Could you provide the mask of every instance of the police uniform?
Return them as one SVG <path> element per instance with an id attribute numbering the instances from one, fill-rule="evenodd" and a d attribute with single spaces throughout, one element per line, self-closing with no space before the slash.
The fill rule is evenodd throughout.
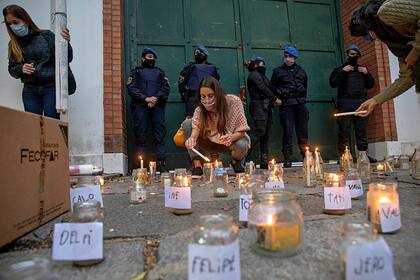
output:
<path id="1" fill-rule="evenodd" d="M 209 64 L 206 59 L 205 61 L 199 63 L 195 62 L 190 62 L 188 65 L 184 67 L 180 74 L 178 82 L 178 89 L 181 96 L 182 101 L 186 103 L 186 117 L 192 117 L 195 109 L 198 105 L 199 99 L 198 93 L 199 87 L 201 81 L 204 77 L 211 76 L 219 80 L 220 78 L 216 66 L 210 63 Z M 206 48 L 202 45 L 198 44 L 196 48 L 204 53 L 207 59 L 208 52 Z"/>
<path id="2" fill-rule="evenodd" d="M 265 74 L 266 67 L 255 67 L 255 63 L 260 61 L 264 62 L 263 57 L 256 57 L 252 59 L 248 68 L 250 72 L 247 80 L 247 84 L 250 100 L 249 110 L 254 122 L 254 129 L 251 134 L 251 146 L 246 160 L 250 160 L 253 152 L 259 144 L 260 148 L 260 164 L 261 168 L 266 169 L 268 166 L 269 144 L 269 135 L 272 123 L 272 104 L 278 99 L 271 90 L 270 87 L 270 83 Z"/>
<path id="3" fill-rule="evenodd" d="M 337 103 L 339 112 L 348 112 L 357 110 L 362 103 L 366 100 L 367 94 L 367 90 L 372 88 L 374 84 L 374 79 L 370 73 L 365 74 L 358 71 L 359 64 L 347 61 L 342 65 L 334 69 L 330 76 L 329 82 L 331 87 L 337 88 Z M 352 116 L 345 116 L 337 119 L 339 131 L 338 132 L 338 146 L 339 154 L 343 154 L 346 146 L 350 146 L 351 125 L 353 124 L 355 131 L 357 149 L 360 151 L 368 151 L 367 129 L 368 117 Z M 351 45 L 346 51 L 354 50 L 361 54 L 360 49 L 355 45 Z M 355 67 L 353 71 L 346 72 L 342 69 L 348 65 Z"/>
<path id="4" fill-rule="evenodd" d="M 164 166 L 166 157 L 165 148 L 165 138 L 166 134 L 165 119 L 165 106 L 170 90 L 168 80 L 163 70 L 157 67 L 147 67 L 139 66 L 132 70 L 127 81 L 128 93 L 131 97 L 131 107 L 133 116 L 135 141 L 137 154 L 144 154 L 147 137 L 147 130 L 149 122 L 152 124 L 154 140 L 158 165 Z M 157 104 L 150 109 L 145 99 L 153 96 L 157 98 Z"/>
<path id="5" fill-rule="evenodd" d="M 302 67 L 296 63 L 291 66 L 284 64 L 274 69 L 273 72 L 270 83 L 278 98 L 282 100 L 282 104 L 279 108 L 280 122 L 283 128 L 282 151 L 285 159 L 285 163 L 290 161 L 293 150 L 293 133 L 295 129 L 300 152 L 303 156 L 308 143 L 308 130 L 309 112 L 306 107 L 307 87 L 307 77 L 306 73 Z M 284 50 L 295 57 L 297 57 L 298 53 L 296 49 L 289 50 L 290 46 Z"/>

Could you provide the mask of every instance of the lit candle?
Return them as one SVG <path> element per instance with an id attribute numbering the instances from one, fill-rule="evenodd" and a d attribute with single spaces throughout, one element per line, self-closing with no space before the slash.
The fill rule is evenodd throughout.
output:
<path id="1" fill-rule="evenodd" d="M 273 170 L 276 163 L 275 159 L 273 158 L 269 163 L 268 168 L 270 169 L 268 170 Z"/>
<path id="2" fill-rule="evenodd" d="M 305 165 L 306 171 L 305 178 L 306 186 L 311 186 L 311 158 L 312 156 L 309 150 L 309 147 L 306 147 L 305 156 Z"/>
<path id="3" fill-rule="evenodd" d="M 316 146 L 315 153 L 315 171 L 317 179 L 322 180 L 323 178 L 322 161 L 319 149 Z"/>
<path id="4" fill-rule="evenodd" d="M 376 169 L 378 177 L 382 177 L 385 176 L 385 167 L 384 163 L 381 162 L 377 163 L 376 168 Z"/>
<path id="5" fill-rule="evenodd" d="M 324 177 L 323 183 L 324 193 L 324 213 L 334 215 L 341 215 L 345 214 L 346 209 L 351 208 L 351 201 L 350 189 L 348 189 L 345 183 L 343 174 L 330 173 L 326 173 Z"/>
<path id="6" fill-rule="evenodd" d="M 156 162 L 152 161 L 150 161 L 149 164 L 149 173 L 151 178 L 155 178 L 156 174 Z"/>
<path id="7" fill-rule="evenodd" d="M 141 155 L 140 157 L 139 155 L 140 163 L 140 168 L 143 169 L 144 167 L 144 162 Z"/>

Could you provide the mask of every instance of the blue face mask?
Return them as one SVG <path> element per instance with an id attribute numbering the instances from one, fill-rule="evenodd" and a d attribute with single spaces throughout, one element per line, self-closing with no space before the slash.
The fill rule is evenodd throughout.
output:
<path id="1" fill-rule="evenodd" d="M 21 37 L 25 36 L 27 35 L 29 31 L 27 25 L 23 23 L 19 23 L 21 24 L 14 24 L 10 25 L 11 30 L 13 31 L 16 36 Z"/>

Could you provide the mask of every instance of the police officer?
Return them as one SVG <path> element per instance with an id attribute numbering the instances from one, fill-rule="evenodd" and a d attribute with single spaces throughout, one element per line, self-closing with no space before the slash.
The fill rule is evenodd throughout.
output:
<path id="1" fill-rule="evenodd" d="M 291 158 L 293 150 L 293 131 L 295 129 L 300 151 L 303 157 L 308 141 L 308 129 L 309 113 L 306 107 L 307 85 L 307 77 L 306 73 L 302 67 L 295 62 L 299 55 L 298 50 L 294 47 L 290 46 L 285 48 L 284 53 L 284 63 L 280 66 L 274 69 L 271 79 L 271 84 L 277 93 L 275 93 L 282 101 L 282 105 L 279 109 L 280 115 L 280 122 L 283 128 L 283 146 L 282 150 L 284 157 L 284 167 L 291 167 Z"/>
<path id="2" fill-rule="evenodd" d="M 183 69 L 180 73 L 178 84 L 179 93 L 180 93 L 182 101 L 186 103 L 186 117 L 190 119 L 193 115 L 195 109 L 198 105 L 198 93 L 199 85 L 202 79 L 207 76 L 211 76 L 219 80 L 219 75 L 216 66 L 208 62 L 208 56 L 209 52 L 205 46 L 201 44 L 197 44 L 194 51 L 195 62 L 191 62 L 186 66 Z"/>
<path id="3" fill-rule="evenodd" d="M 265 75 L 266 71 L 266 67 L 264 59 L 260 56 L 256 56 L 249 62 L 248 69 L 250 73 L 247 79 L 247 83 L 250 99 L 250 104 L 249 109 L 254 122 L 254 129 L 251 135 L 251 148 L 248 153 L 247 160 L 251 158 L 253 152 L 258 144 L 260 147 L 260 168 L 264 169 L 268 169 L 269 139 L 269 134 L 272 122 L 272 106 L 277 106 L 281 105 L 281 100 L 276 97 L 270 88 L 270 83 L 268 79 Z"/>
<path id="4" fill-rule="evenodd" d="M 367 90 L 372 88 L 374 84 L 374 79 L 366 67 L 359 64 L 358 61 L 361 56 L 361 52 L 358 46 L 352 43 L 346 50 L 347 61 L 344 64 L 334 69 L 330 76 L 329 82 L 331 87 L 337 88 L 337 94 L 338 112 L 345 112 L 354 111 L 366 100 L 367 94 Z M 338 118 L 338 145 L 339 155 L 343 154 L 346 146 L 350 146 L 351 125 L 353 124 L 355 132 L 357 147 L 358 151 L 367 151 L 368 146 L 367 135 L 367 128 L 368 118 L 355 115 L 356 116 L 346 116 Z"/>
<path id="5" fill-rule="evenodd" d="M 141 65 L 131 71 L 127 82 L 128 92 L 131 97 L 131 106 L 133 115 L 136 152 L 140 155 L 145 153 L 146 135 L 149 122 L 152 124 L 154 140 L 158 165 L 157 167 L 160 172 L 166 171 L 165 162 L 166 157 L 165 150 L 165 137 L 166 133 L 165 122 L 165 105 L 169 95 L 170 87 L 166 76 L 163 70 L 155 66 L 157 56 L 154 50 L 150 48 L 144 48 L 141 57 Z"/>

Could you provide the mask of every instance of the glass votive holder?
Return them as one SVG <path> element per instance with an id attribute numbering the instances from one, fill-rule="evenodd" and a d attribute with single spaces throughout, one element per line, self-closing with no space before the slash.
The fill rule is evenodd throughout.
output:
<path id="1" fill-rule="evenodd" d="M 167 187 L 172 186 L 172 177 L 170 173 L 169 172 L 165 172 L 161 174 L 160 181 L 161 187 Z"/>
<path id="2" fill-rule="evenodd" d="M 245 163 L 245 173 L 250 175 L 254 175 L 255 171 L 255 163 L 252 161 L 250 161 Z"/>
<path id="3" fill-rule="evenodd" d="M 228 216 L 224 214 L 216 214 L 214 215 L 204 215 L 200 217 L 198 224 L 194 227 L 193 232 L 193 242 L 194 244 L 215 246 L 220 245 L 226 245 L 230 244 L 235 241 L 238 237 L 239 229 L 234 223 L 232 217 Z"/>
<path id="4" fill-rule="evenodd" d="M 268 166 L 268 170 L 270 170 L 270 171 L 274 169 L 275 165 L 277 164 L 275 159 L 273 158 L 270 162 L 269 160 Z"/>
<path id="5" fill-rule="evenodd" d="M 214 197 L 227 197 L 229 192 L 228 175 L 225 169 L 223 168 L 216 168 L 215 171 L 215 178 L 213 184 L 212 182 L 213 189 L 213 193 Z"/>
<path id="6" fill-rule="evenodd" d="M 204 163 L 203 166 L 203 178 L 205 183 L 208 184 L 212 182 L 214 175 L 214 171 L 213 164 L 211 163 Z"/>
<path id="7" fill-rule="evenodd" d="M 252 248 L 259 254 L 272 257 L 286 257 L 296 254 L 302 243 L 303 235 L 303 213 L 299 205 L 296 200 L 296 194 L 290 192 L 277 190 L 262 190 L 253 196 L 253 201 L 248 213 L 248 226 L 250 230 Z"/>
<path id="8" fill-rule="evenodd" d="M 248 184 L 249 176 L 248 174 L 244 173 L 237 173 L 236 176 L 236 185 L 238 188 L 242 188 L 244 186 Z"/>
<path id="9" fill-rule="evenodd" d="M 188 192 L 191 192 L 191 186 L 190 181 L 188 177 L 192 175 L 188 175 L 186 171 L 182 171 L 177 174 L 181 174 L 175 177 L 174 186 L 174 187 L 181 188 L 189 188 Z M 171 208 L 167 207 L 168 210 L 173 213 L 177 215 L 185 215 L 190 214 L 194 211 L 192 211 L 192 205 L 191 208 Z M 190 197 L 191 199 L 191 194 Z"/>
<path id="10" fill-rule="evenodd" d="M 400 168 L 400 170 L 409 170 L 410 168 L 410 161 L 408 155 L 403 154 L 403 156 L 402 154 L 399 158 Z"/>
<path id="11" fill-rule="evenodd" d="M 152 161 L 150 161 L 149 164 L 149 169 L 150 179 L 153 180 L 156 178 L 156 162 Z"/>
<path id="12" fill-rule="evenodd" d="M 380 178 L 384 178 L 386 173 L 386 167 L 385 163 L 381 161 L 382 162 L 377 162 L 376 165 L 376 175 Z"/>
<path id="13" fill-rule="evenodd" d="M 223 162 L 221 161 L 215 160 L 215 162 L 213 162 L 213 167 L 214 169 L 219 168 L 223 168 Z"/>
<path id="14" fill-rule="evenodd" d="M 324 193 L 324 208 L 323 212 L 326 214 L 335 215 L 345 215 L 346 209 L 351 208 L 351 200 L 350 191 L 345 184 L 344 175 L 340 173 L 324 173 L 323 185 Z M 346 205 L 350 204 L 349 208 Z M 349 168 L 346 169 L 349 170 Z"/>
<path id="15" fill-rule="evenodd" d="M 47 258 L 41 257 L 35 257 L 31 258 L 26 258 L 24 259 L 6 266 L 2 266 L 0 269 L 0 279 L 15 280 L 57 280 L 61 279 L 59 274 L 53 272 L 53 266 L 51 262 Z"/>
<path id="16" fill-rule="evenodd" d="M 355 168 L 349 168 L 345 173 L 345 181 L 346 185 L 350 188 L 351 199 L 358 199 L 363 196 L 364 191 L 363 190 L 363 184 L 361 178 L 357 169 Z"/>

